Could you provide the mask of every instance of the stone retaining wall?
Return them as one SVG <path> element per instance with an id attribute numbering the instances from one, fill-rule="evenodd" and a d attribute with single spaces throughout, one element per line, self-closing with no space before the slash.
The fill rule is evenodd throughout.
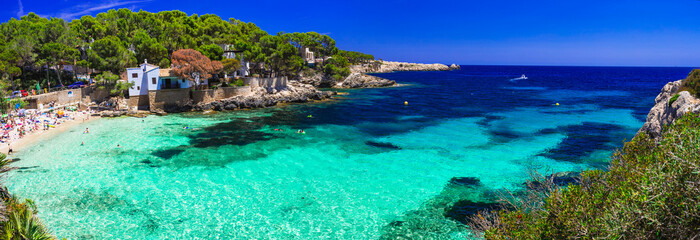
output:
<path id="1" fill-rule="evenodd" d="M 157 90 L 149 91 L 148 95 L 150 110 L 160 110 L 183 106 L 188 103 L 191 102 L 190 89 L 167 89 L 163 90 Z"/>
<path id="2" fill-rule="evenodd" d="M 193 99 L 194 104 L 211 102 L 223 99 L 247 94 L 251 92 L 249 85 L 244 87 L 225 87 L 216 89 L 204 90 L 198 90 L 193 92 L 192 101 Z"/>
<path id="3" fill-rule="evenodd" d="M 83 97 L 83 89 L 70 89 L 54 92 L 34 96 L 26 97 L 23 99 L 29 103 L 29 106 L 26 108 L 35 109 L 45 109 L 49 103 L 54 102 L 56 106 L 66 105 L 69 104 L 80 103 Z"/>
<path id="4" fill-rule="evenodd" d="M 252 88 L 261 87 L 268 89 L 274 89 L 279 90 L 286 89 L 288 84 L 288 82 L 287 77 L 262 78 L 252 77 L 250 78 L 244 78 L 244 83 Z"/>

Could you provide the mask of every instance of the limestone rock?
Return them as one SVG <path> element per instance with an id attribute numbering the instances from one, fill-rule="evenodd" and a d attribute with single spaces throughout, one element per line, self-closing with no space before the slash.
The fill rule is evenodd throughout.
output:
<path id="1" fill-rule="evenodd" d="M 453 64 L 448 68 L 451 70 L 458 70 L 462 68 L 458 65 L 454 64 Z"/>
<path id="2" fill-rule="evenodd" d="M 433 64 L 411 63 L 401 62 L 379 61 L 375 61 L 375 62 L 356 65 L 351 66 L 350 69 L 352 73 L 383 73 L 401 71 L 445 71 L 452 70 L 447 65 L 435 63 Z"/>
<path id="3" fill-rule="evenodd" d="M 686 91 L 677 93 L 682 84 L 682 80 L 668 83 L 662 89 L 660 94 L 655 99 L 655 104 L 652 108 L 647 116 L 647 120 L 638 133 L 645 132 L 651 137 L 656 140 L 660 140 L 662 132 L 664 127 L 669 125 L 687 113 L 700 113 L 700 100 L 692 96 Z M 669 103 L 671 98 L 676 94 L 680 95 L 673 103 Z"/>
<path id="4" fill-rule="evenodd" d="M 198 104 L 192 108 L 197 111 L 210 110 L 218 111 L 227 110 L 262 108 L 276 105 L 279 103 L 300 103 L 330 98 L 335 93 L 328 91 L 319 91 L 314 86 L 296 81 L 289 81 L 287 89 L 277 90 L 270 90 L 258 87 L 253 89 L 251 94 L 238 96 L 213 102 Z"/>
<path id="5" fill-rule="evenodd" d="M 392 86 L 396 85 L 395 81 L 368 75 L 359 73 L 353 73 L 343 80 L 343 81 L 336 83 L 335 88 L 370 88 Z"/>

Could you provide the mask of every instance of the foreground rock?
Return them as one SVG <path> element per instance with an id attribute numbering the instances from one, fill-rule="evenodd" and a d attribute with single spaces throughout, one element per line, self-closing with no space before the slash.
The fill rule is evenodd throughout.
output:
<path id="1" fill-rule="evenodd" d="M 647 120 L 638 133 L 644 132 L 657 141 L 661 139 L 662 132 L 664 127 L 669 125 L 687 113 L 700 113 L 700 100 L 694 97 L 687 91 L 678 92 L 682 85 L 682 80 L 671 82 L 664 86 L 660 94 L 656 97 L 654 105 L 647 116 Z M 678 97 L 672 103 L 671 100 L 678 93 Z"/>
<path id="2" fill-rule="evenodd" d="M 334 87 L 339 88 L 368 88 L 385 87 L 397 85 L 395 81 L 369 75 L 358 73 L 352 73 L 346 78 L 342 81 L 336 83 Z"/>
<path id="3" fill-rule="evenodd" d="M 252 90 L 251 94 L 244 95 L 207 103 L 201 103 L 194 106 L 193 110 L 199 111 L 216 110 L 214 111 L 260 108 L 274 106 L 280 103 L 300 103 L 330 98 L 335 93 L 328 91 L 319 91 L 313 86 L 295 81 L 290 81 L 287 88 L 279 91 L 275 89 L 256 88 Z"/>

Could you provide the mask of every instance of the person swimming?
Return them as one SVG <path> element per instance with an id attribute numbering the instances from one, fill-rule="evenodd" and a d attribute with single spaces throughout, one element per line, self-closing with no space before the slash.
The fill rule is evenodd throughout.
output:
<path id="1" fill-rule="evenodd" d="M 89 128 L 86 128 L 84 132 L 82 133 L 86 134 L 89 133 Z"/>
<path id="2" fill-rule="evenodd" d="M 302 129 L 300 129 L 296 132 L 300 134 L 305 134 L 305 131 Z"/>
<path id="3" fill-rule="evenodd" d="M 80 146 L 84 146 L 84 142 L 81 142 Z"/>

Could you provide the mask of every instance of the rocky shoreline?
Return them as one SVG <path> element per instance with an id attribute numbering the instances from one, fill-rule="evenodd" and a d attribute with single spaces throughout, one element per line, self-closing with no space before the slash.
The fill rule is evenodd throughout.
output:
<path id="1" fill-rule="evenodd" d="M 354 65 L 350 67 L 351 72 L 356 73 L 383 73 L 403 71 L 444 71 L 457 70 L 461 68 L 457 65 L 453 64 L 449 66 L 443 64 L 435 63 L 431 64 L 413 63 L 401 62 L 381 61 L 377 61 L 377 62 Z"/>
<path id="2" fill-rule="evenodd" d="M 461 69 L 458 65 L 454 64 L 450 66 L 442 64 L 429 64 L 382 61 L 373 61 L 375 62 L 354 65 L 350 66 L 351 74 L 342 80 L 337 80 L 329 76 L 317 71 L 302 72 L 297 76 L 300 82 L 322 88 L 365 88 L 388 87 L 398 85 L 395 81 L 369 75 L 366 73 L 385 73 L 403 71 L 448 71 Z"/>
<path id="3" fill-rule="evenodd" d="M 693 97 L 688 91 L 679 91 L 683 83 L 683 79 L 678 81 L 670 82 L 663 87 L 660 94 L 655 99 L 655 104 L 652 108 L 647 116 L 647 120 L 638 132 L 639 133 L 644 132 L 657 141 L 661 139 L 663 128 L 669 125 L 687 113 L 700 113 L 700 99 Z"/>
<path id="4" fill-rule="evenodd" d="M 337 93 L 329 91 L 320 91 L 313 86 L 295 81 L 290 81 L 287 88 L 279 91 L 275 89 L 267 89 L 260 87 L 256 88 L 249 94 L 211 102 L 194 105 L 191 110 L 200 111 L 214 110 L 216 111 L 261 108 L 274 106 L 280 103 L 301 103 L 322 100 L 330 98 Z"/>

